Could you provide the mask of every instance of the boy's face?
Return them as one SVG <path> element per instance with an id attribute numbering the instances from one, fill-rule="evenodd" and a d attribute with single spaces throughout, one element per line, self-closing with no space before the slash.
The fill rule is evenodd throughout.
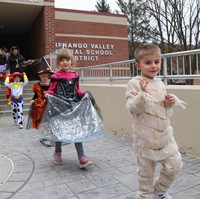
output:
<path id="1" fill-rule="evenodd" d="M 39 74 L 40 82 L 43 83 L 48 83 L 49 79 L 49 73 L 42 73 L 44 74 Z"/>
<path id="2" fill-rule="evenodd" d="M 59 63 L 59 67 L 61 67 L 61 69 L 67 72 L 69 72 L 71 67 L 72 63 L 71 59 L 67 59 L 63 58 L 65 59 L 61 59 Z"/>
<path id="3" fill-rule="evenodd" d="M 152 79 L 157 75 L 158 75 L 159 72 L 161 67 L 161 55 L 159 54 L 153 54 L 151 55 L 147 55 L 143 57 L 140 61 L 135 63 L 135 65 L 138 69 L 139 70 L 141 71 L 141 75 L 144 77 L 151 79 Z"/>

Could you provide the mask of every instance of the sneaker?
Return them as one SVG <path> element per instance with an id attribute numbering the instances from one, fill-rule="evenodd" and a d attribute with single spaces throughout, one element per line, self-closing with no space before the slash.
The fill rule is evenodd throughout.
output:
<path id="1" fill-rule="evenodd" d="M 61 158 L 62 153 L 60 152 L 54 152 L 54 163 L 58 165 L 61 165 L 63 163 L 62 156 Z"/>
<path id="2" fill-rule="evenodd" d="M 154 196 L 155 196 L 154 199 L 173 199 L 171 195 L 170 197 L 170 194 L 167 192 L 159 192 L 155 191 Z"/>
<path id="3" fill-rule="evenodd" d="M 51 142 L 43 138 L 41 138 L 40 141 L 43 145 L 48 147 L 55 146 L 55 143 L 53 142 Z"/>
<path id="4" fill-rule="evenodd" d="M 81 157 L 79 161 L 80 163 L 80 168 L 85 168 L 91 165 L 92 163 L 93 165 L 93 162 L 89 160 L 84 156 L 82 157 Z"/>
<path id="5" fill-rule="evenodd" d="M 23 129 L 23 125 L 19 125 L 19 129 Z"/>

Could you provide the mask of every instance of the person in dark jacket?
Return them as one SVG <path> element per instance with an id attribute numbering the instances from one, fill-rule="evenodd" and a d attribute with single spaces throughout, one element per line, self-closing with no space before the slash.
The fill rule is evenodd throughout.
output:
<path id="1" fill-rule="evenodd" d="M 12 73 L 17 72 L 23 73 L 24 71 L 24 67 L 25 67 L 30 64 L 34 63 L 34 60 L 28 60 L 26 61 L 24 57 L 20 54 L 20 51 L 18 47 L 17 46 L 13 46 L 10 51 L 10 56 L 8 57 L 7 66 L 7 70 L 10 70 L 10 74 L 14 74 Z"/>

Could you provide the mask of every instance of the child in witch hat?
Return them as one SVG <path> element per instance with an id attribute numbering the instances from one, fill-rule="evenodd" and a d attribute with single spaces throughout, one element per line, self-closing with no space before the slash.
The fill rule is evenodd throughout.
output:
<path id="1" fill-rule="evenodd" d="M 15 72 L 9 76 L 6 77 L 5 82 L 5 86 L 11 89 L 11 93 L 12 109 L 14 122 L 18 125 L 21 130 L 23 127 L 24 120 L 23 117 L 23 89 L 28 83 L 28 79 L 25 73 Z M 13 78 L 13 82 L 10 82 L 10 78 Z M 21 79 L 23 76 L 24 81 L 22 83 Z"/>
<path id="2" fill-rule="evenodd" d="M 36 129 L 39 129 L 40 127 L 40 123 L 45 109 L 47 98 L 46 100 L 45 94 L 49 87 L 49 83 L 50 75 L 53 73 L 45 57 L 42 57 L 41 62 L 41 64 L 38 72 L 38 76 L 40 81 L 37 83 L 33 84 L 32 91 L 33 89 L 34 94 L 33 99 L 32 97 L 31 104 L 32 104 L 31 109 L 29 113 L 29 116 L 27 128 L 28 128 L 31 126 Z M 41 137 L 40 142 L 46 146 L 52 146 L 53 144 L 46 140 L 42 138 Z"/>

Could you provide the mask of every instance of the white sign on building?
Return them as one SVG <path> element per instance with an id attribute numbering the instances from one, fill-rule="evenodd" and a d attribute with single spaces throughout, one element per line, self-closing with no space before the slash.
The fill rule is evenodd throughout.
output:
<path id="1" fill-rule="evenodd" d="M 56 47 L 60 47 L 67 48 L 72 51 L 76 61 L 97 61 L 99 60 L 100 56 L 112 56 L 113 54 L 114 44 L 101 44 L 93 43 L 87 44 L 89 43 L 58 43 L 60 42 L 56 43 Z"/>

